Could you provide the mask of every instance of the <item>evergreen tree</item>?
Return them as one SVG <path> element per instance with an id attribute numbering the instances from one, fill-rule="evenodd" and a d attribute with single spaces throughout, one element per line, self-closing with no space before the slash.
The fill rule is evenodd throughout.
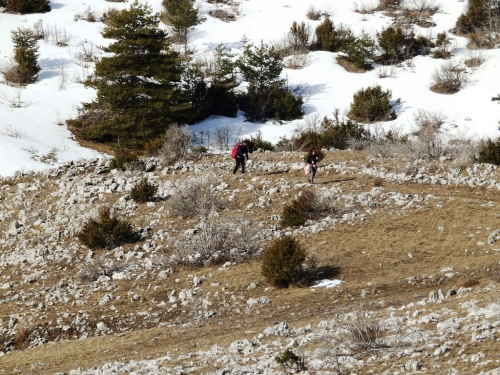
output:
<path id="1" fill-rule="evenodd" d="M 187 54 L 188 34 L 190 29 L 204 21 L 198 17 L 198 9 L 195 8 L 192 0 L 164 0 L 163 4 L 167 12 L 167 18 L 174 27 L 174 31 L 180 38 L 180 42 L 184 44 L 184 53 Z"/>
<path id="2" fill-rule="evenodd" d="M 386 60 L 392 59 L 397 61 L 401 59 L 404 53 L 405 47 L 405 36 L 403 30 L 400 28 L 387 27 L 379 33 L 377 33 L 378 43 L 383 52 L 384 56 Z"/>
<path id="3" fill-rule="evenodd" d="M 176 52 L 172 51 L 165 32 L 158 27 L 160 15 L 151 13 L 150 7 L 140 3 L 136 0 L 129 8 L 111 15 L 108 26 L 102 32 L 103 38 L 115 40 L 102 50 L 113 55 L 101 59 L 96 65 L 95 74 L 86 81 L 84 85 L 97 89 L 97 98 L 91 103 L 84 104 L 78 120 L 68 122 L 77 128 L 75 132 L 85 139 L 101 142 L 117 142 L 124 147 L 142 147 L 147 140 L 160 136 L 174 122 L 185 123 L 193 113 L 187 97 L 180 87 L 181 76 L 183 69 Z"/>
<path id="4" fill-rule="evenodd" d="M 270 88 L 272 84 L 276 83 L 281 81 L 280 76 L 284 66 L 282 61 L 279 55 L 274 48 L 269 46 L 261 41 L 259 48 L 249 44 L 245 45 L 242 57 L 239 61 L 238 65 L 245 81 L 249 82 L 249 91 L 262 93 L 266 91 Z"/>
<path id="5" fill-rule="evenodd" d="M 326 17 L 320 25 L 316 29 L 316 35 L 317 41 L 321 50 L 326 51 L 332 51 L 338 50 L 339 46 L 336 40 L 336 36 L 334 24 L 329 17 Z"/>
<path id="6" fill-rule="evenodd" d="M 373 39 L 367 34 L 363 31 L 361 36 L 352 40 L 347 41 L 341 46 L 340 51 L 346 55 L 348 60 L 355 64 L 357 67 L 362 68 L 369 64 L 373 58 L 376 50 L 375 43 Z"/>
<path id="7" fill-rule="evenodd" d="M 47 12 L 51 10 L 49 3 L 49 0 L 3 0 L 5 1 L 0 0 L 0 6 L 5 6 L 9 12 L 25 14 L 30 13 L 36 13 Z"/>
<path id="8" fill-rule="evenodd" d="M 14 60 L 17 64 L 10 73 L 9 78 L 20 84 L 26 84 L 36 81 L 38 73 L 41 69 L 38 63 L 39 54 L 38 53 L 37 39 L 33 31 L 27 28 L 19 28 L 11 32 L 11 38 L 14 45 Z"/>
<path id="9" fill-rule="evenodd" d="M 236 64 L 234 60 L 235 55 L 231 51 L 231 49 L 220 43 L 215 49 L 211 66 L 207 73 L 207 77 L 210 82 L 210 86 L 208 90 L 208 96 L 210 99 L 210 110 L 211 114 L 235 117 L 237 112 L 235 88 L 239 85 L 237 78 Z"/>
<path id="10" fill-rule="evenodd" d="M 283 69 L 283 63 L 278 53 L 271 47 L 261 42 L 260 46 L 256 47 L 249 44 L 245 44 L 242 56 L 238 62 L 238 66 L 243 76 L 243 79 L 248 82 L 247 94 L 239 97 L 239 107 L 246 112 L 245 115 L 250 121 L 264 121 L 269 117 L 274 117 L 278 120 L 291 120 L 301 116 L 302 112 L 300 108 L 303 102 L 301 96 L 295 96 L 285 84 L 284 80 L 279 77 Z"/>

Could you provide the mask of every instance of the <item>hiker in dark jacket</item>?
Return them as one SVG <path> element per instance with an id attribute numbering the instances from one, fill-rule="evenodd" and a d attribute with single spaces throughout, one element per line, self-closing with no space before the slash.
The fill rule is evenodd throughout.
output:
<path id="1" fill-rule="evenodd" d="M 317 169 L 318 156 L 316 150 L 312 149 L 308 155 L 306 159 L 306 162 L 310 169 L 309 170 L 309 174 L 308 179 L 311 184 L 313 184 L 313 182 Z"/>
<path id="2" fill-rule="evenodd" d="M 243 142 L 239 144 L 235 158 L 236 164 L 233 170 L 233 174 L 235 174 L 241 164 L 242 167 L 241 172 L 243 175 L 245 172 L 245 163 L 247 159 L 248 161 L 248 150 L 247 143 L 248 145 L 248 140 L 244 140 Z"/>

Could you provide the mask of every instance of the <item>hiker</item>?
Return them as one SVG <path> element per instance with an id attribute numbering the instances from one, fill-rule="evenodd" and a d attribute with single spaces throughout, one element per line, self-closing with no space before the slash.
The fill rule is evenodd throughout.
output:
<path id="1" fill-rule="evenodd" d="M 309 183 L 313 184 L 313 181 L 317 170 L 317 166 L 318 158 L 317 153 L 315 149 L 312 149 L 308 155 L 307 154 L 306 163 L 306 167 L 309 167 L 309 171 L 308 178 Z"/>
<path id="2" fill-rule="evenodd" d="M 233 170 L 233 174 L 235 174 L 241 164 L 242 167 L 241 172 L 243 175 L 245 172 L 245 163 L 248 158 L 248 149 L 247 145 L 249 141 L 245 139 L 245 140 L 238 145 L 235 158 L 236 164 Z"/>

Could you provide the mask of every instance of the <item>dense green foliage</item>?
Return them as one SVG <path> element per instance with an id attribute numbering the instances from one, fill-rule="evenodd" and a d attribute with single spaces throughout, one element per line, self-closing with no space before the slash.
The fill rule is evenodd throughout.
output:
<path id="1" fill-rule="evenodd" d="M 345 54 L 348 60 L 353 63 L 360 68 L 364 68 L 371 65 L 376 49 L 375 41 L 367 34 L 364 31 L 361 36 L 351 39 L 346 40 L 344 44 L 340 47 L 340 51 Z"/>
<path id="2" fill-rule="evenodd" d="M 340 118 L 338 108 L 333 112 L 333 118 L 324 117 L 318 127 L 309 127 L 299 132 L 293 139 L 295 149 L 304 148 L 315 148 L 319 153 L 322 148 L 328 148 L 333 147 L 337 149 L 344 149 L 348 147 L 350 140 L 361 140 L 366 139 L 369 135 L 364 126 L 353 120 L 348 118 Z"/>
<path id="3" fill-rule="evenodd" d="M 276 362 L 281 365 L 286 374 L 292 373 L 296 371 L 302 372 L 306 370 L 305 362 L 303 357 L 299 356 L 289 349 L 286 349 L 282 354 L 275 356 Z"/>
<path id="4" fill-rule="evenodd" d="M 8 12 L 25 14 L 32 13 L 38 13 L 47 12 L 51 10 L 49 3 L 49 0 L 0 0 L 0 7 L 6 7 Z"/>
<path id="5" fill-rule="evenodd" d="M 135 202 L 140 203 L 144 203 L 150 201 L 152 197 L 156 194 L 157 190 L 157 186 L 149 182 L 148 178 L 143 178 L 139 183 L 132 188 L 130 196 Z"/>
<path id="6" fill-rule="evenodd" d="M 349 43 L 354 40 L 354 36 L 351 30 L 341 25 L 336 28 L 333 22 L 329 17 L 326 17 L 320 25 L 315 30 L 317 42 L 317 48 L 325 51 L 329 51 L 334 52 L 339 50 L 345 43 Z"/>
<path id="7" fill-rule="evenodd" d="M 279 54 L 273 48 L 261 42 L 259 47 L 249 44 L 245 45 L 243 54 L 238 62 L 238 66 L 244 80 L 248 82 L 248 86 L 247 93 L 239 97 L 239 106 L 245 112 L 245 116 L 251 121 L 264 121 L 268 118 L 273 117 L 279 120 L 291 120 L 300 117 L 302 114 L 301 106 L 303 102 L 301 97 L 294 94 L 286 85 L 284 81 L 280 76 L 284 66 Z"/>
<path id="8" fill-rule="evenodd" d="M 235 55 L 231 51 L 229 47 L 219 44 L 215 49 L 212 59 L 203 74 L 199 74 L 199 79 L 195 86 L 197 92 L 197 96 L 193 101 L 195 107 L 199 114 L 198 119 L 203 119 L 211 115 L 219 115 L 231 117 L 235 117 L 237 112 L 237 99 L 235 91 L 239 84 L 237 77 L 237 65 L 234 60 Z"/>
<path id="9" fill-rule="evenodd" d="M 134 153 L 126 150 L 120 147 L 115 153 L 115 157 L 111 161 L 109 165 L 109 170 L 116 169 L 125 170 L 129 165 L 134 164 L 139 162 L 138 156 Z"/>
<path id="10" fill-rule="evenodd" d="M 298 240 L 289 236 L 285 236 L 276 239 L 271 242 L 266 249 L 263 255 L 262 268 L 262 274 L 268 283 L 276 287 L 285 288 L 294 283 L 301 273 L 303 264 L 307 256 L 307 252 L 303 248 Z"/>
<path id="11" fill-rule="evenodd" d="M 483 163 L 487 163 L 496 165 L 500 165 L 500 138 L 495 139 L 497 140 L 488 139 L 480 151 L 479 156 L 479 162 Z"/>
<path id="12" fill-rule="evenodd" d="M 98 248 L 112 248 L 118 246 L 123 243 L 133 241 L 134 237 L 133 229 L 131 224 L 115 217 L 111 217 L 109 208 L 102 207 L 99 212 L 99 219 L 95 220 L 91 218 L 84 224 L 82 229 L 77 235 L 80 242 L 91 249 Z"/>
<path id="13" fill-rule="evenodd" d="M 353 97 L 353 101 L 350 108 L 349 116 L 356 121 L 369 122 L 394 120 L 397 117 L 395 112 L 392 107 L 390 100 L 391 101 L 392 94 L 390 90 L 383 91 L 381 86 L 377 85 L 369 88 L 359 90 Z"/>
<path id="14" fill-rule="evenodd" d="M 39 54 L 38 53 L 37 38 L 32 30 L 27 28 L 18 28 L 11 32 L 11 38 L 14 45 L 14 60 L 16 64 L 6 77 L 9 80 L 19 84 L 27 84 L 36 81 L 38 73 L 41 69 L 38 63 Z"/>
<path id="15" fill-rule="evenodd" d="M 257 150 L 260 149 L 266 151 L 266 150 L 270 151 L 274 151 L 274 147 L 272 143 L 268 141 L 263 140 L 261 131 L 259 131 L 254 135 L 252 135 L 249 140 L 248 138 L 247 146 L 250 153 L 252 153 Z"/>
<path id="16" fill-rule="evenodd" d="M 433 44 L 429 39 L 421 36 L 416 36 L 413 31 L 405 31 L 399 27 L 395 28 L 390 26 L 377 33 L 378 44 L 383 53 L 383 58 L 387 61 L 401 61 L 420 54 L 425 54 Z"/>
<path id="17" fill-rule="evenodd" d="M 136 0 L 129 8 L 112 14 L 102 34 L 104 38 L 115 40 L 102 50 L 112 56 L 103 57 L 96 65 L 95 72 L 84 84 L 97 90 L 97 98 L 91 103 L 85 103 L 77 120 L 68 122 L 75 127 L 75 132 L 84 139 L 107 143 L 117 143 L 122 146 L 140 148 L 150 139 L 160 136 L 174 122 L 185 123 L 193 114 L 189 100 L 180 87 L 181 76 L 183 69 L 178 58 L 178 54 L 171 49 L 166 32 L 158 27 L 160 15 L 152 14 L 149 6 L 140 4 Z"/>
<path id="18" fill-rule="evenodd" d="M 316 197 L 312 191 L 306 190 L 296 199 L 289 204 L 284 206 L 282 211 L 280 224 L 285 227 L 298 226 L 304 225 L 307 220 L 312 218 L 315 211 L 316 201 Z"/>
<path id="19" fill-rule="evenodd" d="M 458 32 L 463 33 L 473 33 L 477 29 L 487 25 L 488 19 L 488 0 L 469 0 L 467 12 L 459 17 L 456 24 L 456 28 Z"/>
<path id="20" fill-rule="evenodd" d="M 204 21 L 198 17 L 198 9 L 195 8 L 192 0 L 163 0 L 162 4 L 166 9 L 168 21 L 172 24 L 175 33 L 181 38 L 178 40 L 184 44 L 185 53 L 187 53 L 188 34 L 190 29 Z"/>

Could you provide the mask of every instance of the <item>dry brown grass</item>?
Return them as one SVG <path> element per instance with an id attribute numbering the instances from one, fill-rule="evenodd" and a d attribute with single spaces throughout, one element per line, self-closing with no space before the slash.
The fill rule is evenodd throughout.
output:
<path id="1" fill-rule="evenodd" d="M 364 73 L 368 71 L 367 67 L 363 67 L 361 68 L 347 59 L 346 57 L 342 56 L 338 56 L 336 59 L 337 63 L 341 66 L 347 71 L 351 73 Z"/>
<path id="2" fill-rule="evenodd" d="M 169 291 L 182 287 L 190 274 L 215 275 L 219 286 L 203 284 L 203 291 L 213 293 L 225 285 L 244 299 L 265 295 L 272 300 L 272 304 L 259 306 L 260 313 L 239 317 L 224 309 L 214 318 L 198 326 L 181 328 L 180 323 L 173 328 L 132 325 L 131 331 L 83 340 L 70 339 L 28 350 L 16 351 L 1 358 L 1 366 L 5 374 L 12 374 L 17 367 L 29 374 L 31 364 L 44 363 L 32 373 L 40 375 L 67 372 L 80 366 L 84 369 L 106 362 L 157 357 L 184 352 L 209 349 L 213 344 L 224 345 L 247 336 L 244 331 L 258 332 L 277 322 L 286 321 L 293 326 L 316 324 L 319 320 L 328 319 L 341 308 L 362 302 L 369 303 L 384 300 L 387 306 L 399 306 L 428 296 L 429 292 L 439 289 L 446 290 L 463 286 L 481 287 L 498 279 L 495 253 L 477 245 L 478 241 L 486 242 L 489 233 L 500 227 L 498 212 L 500 196 L 490 189 L 406 183 L 398 185 L 390 181 L 352 173 L 342 175 L 320 169 L 316 177 L 315 189 L 339 187 L 346 193 L 358 193 L 371 190 L 375 186 L 382 186 L 386 191 L 425 196 L 432 194 L 434 198 L 403 211 L 398 207 L 380 208 L 376 214 L 354 224 L 339 224 L 334 228 L 306 237 L 307 251 L 319 258 L 319 265 L 339 266 L 341 279 L 345 281 L 340 287 L 331 290 L 319 289 L 313 292 L 307 288 L 273 289 L 265 292 L 266 285 L 260 274 L 260 260 L 256 259 L 221 272 L 215 266 L 199 269 L 178 269 L 172 277 L 162 280 L 160 289 L 146 288 L 156 282 L 152 277 L 117 281 L 118 290 L 150 290 L 133 306 L 126 297 L 113 303 L 122 316 L 150 309 L 150 299 L 165 300 Z M 291 189 L 290 196 L 281 201 L 271 197 L 273 204 L 246 211 L 246 207 L 261 195 L 263 191 L 250 191 L 245 188 L 253 177 L 267 178 L 275 187 L 281 178 L 291 183 L 307 181 L 300 168 L 283 174 L 250 169 L 248 175 L 234 179 L 229 170 L 224 178 L 232 190 L 239 189 L 233 210 L 240 210 L 252 221 L 265 221 L 271 225 L 270 216 L 281 212 L 284 203 L 293 200 L 297 190 Z M 327 154 L 321 165 L 346 162 L 350 165 L 366 165 L 368 152 L 340 151 Z M 76 264 L 51 264 L 50 277 L 43 283 L 48 287 L 55 285 L 65 275 L 76 275 Z M 107 291 L 102 289 L 91 296 L 84 308 L 91 315 L 90 323 L 95 324 L 104 313 L 97 303 Z M 160 202 L 154 209 L 142 205 L 134 214 L 134 225 L 145 226 L 147 222 L 141 214 L 158 209 Z M 372 165 L 382 165 L 389 171 L 400 172 L 401 166 L 397 160 L 375 160 Z M 0 317 L 4 322 L 17 307 L 14 301 L 0 305 Z M 253 154 L 252 159 L 278 162 L 282 155 L 270 154 Z M 58 308 L 57 304 L 45 308 L 46 321 L 57 320 Z M 487 343 L 478 343 L 474 349 L 466 349 L 466 353 L 489 352 L 493 350 Z M 189 220 L 167 217 L 166 221 L 175 219 L 180 230 L 193 227 Z M 181 174 L 161 176 L 162 180 L 195 177 L 194 171 Z M 440 270 L 445 267 L 453 267 L 458 276 L 451 279 L 444 277 Z M 22 289 L 35 292 L 41 287 L 40 281 Z M 440 306 L 454 308 L 458 302 L 450 299 Z M 164 313 L 160 320 L 185 319 Z M 33 198 L 33 203 L 44 205 L 44 195 Z M 300 162 L 303 155 L 297 154 L 286 162 Z M 457 368 L 467 374 L 470 368 L 460 362 Z M 419 281 L 410 285 L 405 279 L 413 275 Z M 83 308 L 75 306 L 68 309 L 69 315 Z M 12 282 L 19 279 L 13 269 L 10 273 Z M 248 284 L 256 282 L 258 288 L 247 290 Z M 362 289 L 369 292 L 364 300 L 360 298 Z M 355 207 L 356 212 L 363 213 L 364 207 Z M 281 310 L 277 306 L 289 306 Z M 490 201 L 495 205 L 484 205 Z"/>

